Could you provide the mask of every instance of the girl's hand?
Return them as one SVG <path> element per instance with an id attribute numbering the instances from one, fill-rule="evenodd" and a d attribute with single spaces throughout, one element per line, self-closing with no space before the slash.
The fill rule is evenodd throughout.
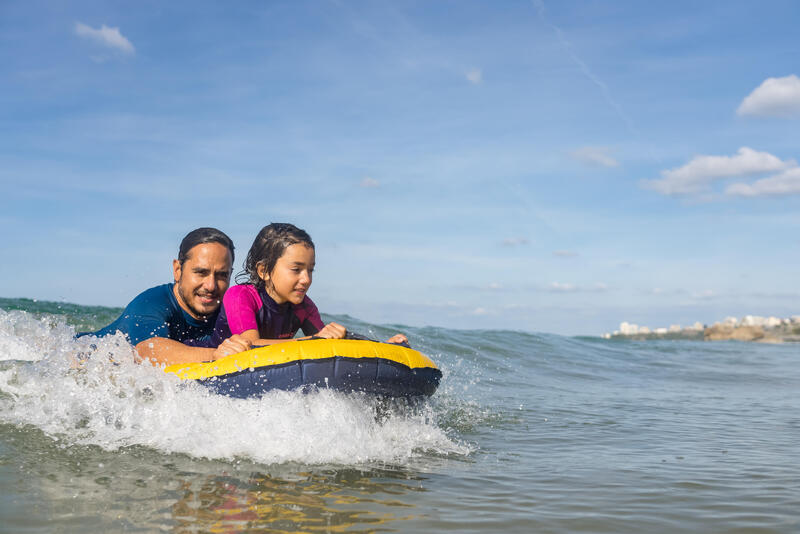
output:
<path id="1" fill-rule="evenodd" d="M 408 340 L 406 336 L 402 334 L 396 334 L 390 338 L 385 342 L 387 343 L 398 344 L 408 344 Z"/>
<path id="2" fill-rule="evenodd" d="M 251 345 L 250 341 L 240 335 L 236 334 L 224 340 L 213 353 L 213 360 L 216 360 L 224 356 L 241 352 L 251 349 Z"/>
<path id="3" fill-rule="evenodd" d="M 314 336 L 329 339 L 343 339 L 346 333 L 346 328 L 338 323 L 333 322 L 324 326 L 320 331 L 315 334 Z"/>

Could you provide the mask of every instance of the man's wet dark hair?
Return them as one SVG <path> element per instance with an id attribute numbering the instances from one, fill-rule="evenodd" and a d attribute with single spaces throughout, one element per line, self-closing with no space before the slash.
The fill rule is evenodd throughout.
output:
<path id="1" fill-rule="evenodd" d="M 218 229 L 207 227 L 202 227 L 194 230 L 188 233 L 181 242 L 178 255 L 178 260 L 181 265 L 188 259 L 188 255 L 191 249 L 197 245 L 209 243 L 218 243 L 224 246 L 229 250 L 231 257 L 231 264 L 233 264 L 234 258 L 234 245 L 231 239 L 224 233 Z"/>
<path id="2" fill-rule="evenodd" d="M 257 235 L 249 251 L 244 264 L 244 271 L 237 274 L 236 279 L 237 283 L 250 283 L 258 287 L 265 287 L 265 282 L 258 275 L 258 265 L 263 263 L 266 273 L 271 274 L 278 260 L 289 246 L 296 244 L 302 244 L 314 250 L 314 245 L 309 234 L 293 225 L 288 223 L 272 223 L 262 228 Z"/>

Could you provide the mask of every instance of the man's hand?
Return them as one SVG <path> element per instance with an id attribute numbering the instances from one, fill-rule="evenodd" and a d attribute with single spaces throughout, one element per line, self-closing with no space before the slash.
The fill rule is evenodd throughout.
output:
<path id="1" fill-rule="evenodd" d="M 345 337 L 346 331 L 345 327 L 337 323 L 332 322 L 326 325 L 318 332 L 314 336 L 329 339 L 341 339 Z"/>
<path id="2" fill-rule="evenodd" d="M 240 335 L 236 334 L 223 341 L 213 353 L 213 360 L 216 360 L 222 357 L 248 350 L 251 348 L 251 342 Z"/>

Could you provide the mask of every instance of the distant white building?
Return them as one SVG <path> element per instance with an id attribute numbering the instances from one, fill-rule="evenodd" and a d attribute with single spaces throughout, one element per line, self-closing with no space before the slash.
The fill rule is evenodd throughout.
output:
<path id="1" fill-rule="evenodd" d="M 742 318 L 741 323 L 744 326 L 763 326 L 764 318 L 751 315 L 747 315 Z"/>
<path id="2" fill-rule="evenodd" d="M 620 325 L 620 333 L 624 335 L 633 335 L 639 333 L 639 327 L 635 324 L 631 324 L 627 322 L 622 322 Z"/>
<path id="3" fill-rule="evenodd" d="M 767 318 L 759 316 L 747 315 L 742 319 L 741 324 L 747 326 L 758 326 L 768 328 L 774 328 L 779 326 L 783 324 L 783 320 L 779 318 L 772 316 Z"/>
<path id="4" fill-rule="evenodd" d="M 794 315 L 789 318 L 780 318 L 772 316 L 767 318 L 759 316 L 749 315 L 745 315 L 741 320 L 731 316 L 725 318 L 723 321 L 714 323 L 715 326 L 722 326 L 735 328 L 739 326 L 759 326 L 765 328 L 776 328 L 782 325 L 800 324 L 800 315 Z M 705 330 L 705 324 L 698 322 L 684 328 L 677 324 L 671 325 L 667 328 L 660 327 L 652 329 L 646 326 L 640 326 L 636 324 L 627 322 L 621 322 L 619 330 L 613 332 L 614 336 L 621 335 L 630 336 L 640 334 L 650 334 L 652 333 L 661 335 L 669 333 L 679 333 L 682 331 L 690 332 L 695 331 L 699 332 Z M 613 334 L 604 334 L 603 337 L 610 338 Z"/>

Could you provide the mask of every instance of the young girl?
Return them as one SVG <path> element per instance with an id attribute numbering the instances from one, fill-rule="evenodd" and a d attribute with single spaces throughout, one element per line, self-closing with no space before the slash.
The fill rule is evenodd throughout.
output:
<path id="1" fill-rule="evenodd" d="M 261 229 L 256 237 L 244 263 L 244 271 L 237 276 L 237 283 L 243 276 L 247 277 L 246 283 L 229 288 L 224 295 L 212 340 L 215 346 L 234 334 L 239 334 L 255 346 L 267 345 L 291 340 L 300 328 L 305 335 L 333 339 L 345 337 L 346 330 L 342 325 L 335 323 L 324 324 L 321 319 L 317 307 L 306 294 L 311 284 L 315 260 L 315 248 L 310 236 L 304 231 L 290 224 L 273 223 Z M 407 343 L 407 338 L 399 333 L 387 341 L 393 343 Z"/>

